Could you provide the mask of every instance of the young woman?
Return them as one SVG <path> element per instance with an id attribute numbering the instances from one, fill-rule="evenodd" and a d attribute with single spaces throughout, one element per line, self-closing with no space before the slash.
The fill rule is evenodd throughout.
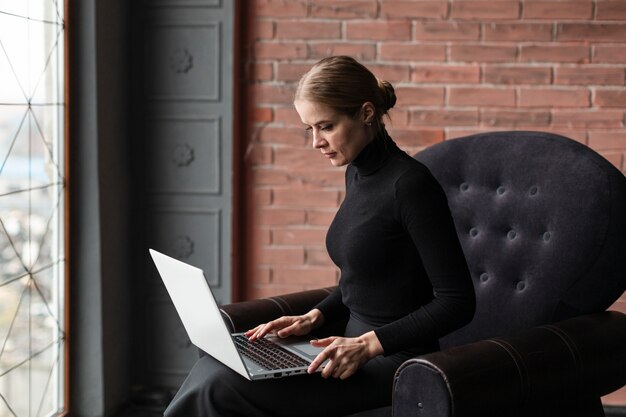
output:
<path id="1" fill-rule="evenodd" d="M 473 286 L 443 190 L 426 167 L 399 149 L 387 133 L 383 120 L 396 101 L 394 89 L 389 83 L 379 80 L 365 67 L 350 57 L 336 56 L 320 60 L 301 78 L 295 96 L 294 105 L 317 150 L 335 166 L 347 165 L 345 198 L 328 230 L 326 243 L 329 254 L 342 273 L 339 284 L 333 293 L 305 315 L 283 317 L 250 330 L 246 335 L 253 341 L 275 331 L 279 336 L 306 335 L 324 324 L 348 318 L 344 334 L 310 342 L 324 348 L 309 368 L 309 375 L 273 380 L 247 381 L 209 356 L 198 361 L 167 410 L 164 416 L 247 416 L 341 416 L 391 404 L 393 375 L 401 363 L 412 357 L 438 349 L 438 338 L 468 323 L 473 316 L 475 305 Z M 329 361 L 319 375 L 314 373 L 325 360 Z"/>

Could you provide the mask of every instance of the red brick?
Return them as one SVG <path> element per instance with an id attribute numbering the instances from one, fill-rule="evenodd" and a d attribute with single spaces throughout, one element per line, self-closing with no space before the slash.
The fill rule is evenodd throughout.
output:
<path id="1" fill-rule="evenodd" d="M 589 140 L 588 145 L 592 148 L 597 150 L 601 150 L 614 149 L 622 150 L 626 149 L 626 131 L 614 132 L 598 132 L 591 131 L 589 134 Z"/>
<path id="2" fill-rule="evenodd" d="M 327 249 L 322 249 L 306 248 L 306 265 L 324 266 L 333 267 L 334 265 L 326 250 Z"/>
<path id="3" fill-rule="evenodd" d="M 383 60 L 418 61 L 446 61 L 446 45 L 433 45 L 410 43 L 382 43 L 380 47 L 380 58 Z"/>
<path id="4" fill-rule="evenodd" d="M 257 42 L 254 46 L 254 57 L 261 60 L 266 59 L 291 59 L 306 58 L 308 54 L 307 43 L 289 42 L 283 42 L 279 43 L 271 42 Z"/>
<path id="5" fill-rule="evenodd" d="M 271 164 L 273 159 L 273 149 L 269 146 L 263 146 L 258 144 L 254 144 L 248 148 L 248 152 L 246 154 L 246 162 L 252 165 L 260 165 Z"/>
<path id="6" fill-rule="evenodd" d="M 440 127 L 455 126 L 470 126 L 477 125 L 478 121 L 478 115 L 477 111 L 465 110 L 435 110 L 425 109 L 423 110 L 415 110 L 410 113 L 410 124 L 413 126 L 436 126 Z"/>
<path id="7" fill-rule="evenodd" d="M 444 137 L 444 133 L 443 130 L 437 129 L 433 130 L 415 129 L 395 129 L 390 131 L 390 135 L 393 139 L 401 148 L 408 147 L 425 147 L 443 141 Z"/>
<path id="8" fill-rule="evenodd" d="M 303 129 L 294 127 L 286 128 L 288 127 L 270 126 L 265 126 L 260 130 L 258 138 L 261 142 L 268 143 L 280 143 L 296 145 L 305 145 L 305 132 Z"/>
<path id="9" fill-rule="evenodd" d="M 487 132 L 492 131 L 492 128 L 482 128 L 468 129 L 450 128 L 446 128 L 446 136 L 445 140 L 447 140 L 459 138 Z"/>
<path id="10" fill-rule="evenodd" d="M 624 156 L 622 152 L 608 151 L 599 151 L 600 155 L 602 156 L 612 164 L 619 170 L 623 170 L 623 164 Z"/>
<path id="11" fill-rule="evenodd" d="M 617 40 L 622 41 L 626 38 L 626 24 L 622 23 L 562 23 L 557 25 L 557 35 L 556 40 L 561 41 L 610 42 L 613 42 Z"/>
<path id="12" fill-rule="evenodd" d="M 351 43 L 338 43 L 340 42 L 332 43 L 325 42 L 323 43 L 315 43 L 310 45 L 310 58 L 319 59 L 333 55 L 349 55 L 361 61 L 366 61 L 373 60 L 376 55 L 376 45 L 372 43 L 368 44 L 358 43 L 359 44 Z"/>
<path id="13" fill-rule="evenodd" d="M 347 18 L 375 18 L 377 14 L 377 6 L 376 1 L 372 0 L 362 1 L 341 1 L 339 2 L 335 0 L 317 0 L 311 3 L 311 16 L 313 17 L 346 19 Z"/>
<path id="14" fill-rule="evenodd" d="M 472 20 L 491 19 L 517 19 L 520 14 L 520 5 L 519 1 L 504 1 L 500 2 L 486 1 L 457 1 L 452 3 L 451 14 L 451 19 L 468 19 Z"/>
<path id="15" fill-rule="evenodd" d="M 306 216 L 306 223 L 311 225 L 328 227 L 334 218 L 336 213 L 336 210 L 328 211 L 320 211 L 308 210 Z"/>
<path id="16" fill-rule="evenodd" d="M 368 67 L 372 72 L 376 76 L 381 79 L 386 80 L 393 83 L 401 82 L 405 82 L 409 81 L 410 75 L 410 69 L 409 65 L 375 65 L 368 65 Z"/>
<path id="17" fill-rule="evenodd" d="M 272 283 L 283 284 L 294 284 L 313 285 L 317 288 L 336 285 L 338 273 L 336 268 L 328 267 L 302 266 L 304 267 L 284 267 L 272 268 Z"/>
<path id="18" fill-rule="evenodd" d="M 272 167 L 262 166 L 264 167 L 253 167 L 252 174 L 252 180 L 253 184 L 258 186 L 271 185 L 275 186 L 278 185 L 287 185 L 290 181 L 288 174 L 283 170 L 276 169 Z"/>
<path id="19" fill-rule="evenodd" d="M 298 114 L 293 105 L 285 107 L 278 107 L 274 108 L 274 121 L 277 123 L 281 123 L 286 126 L 293 126 L 302 127 L 304 135 L 304 127 Z"/>
<path id="20" fill-rule="evenodd" d="M 302 229 L 291 228 L 287 229 L 274 229 L 272 232 L 272 240 L 273 244 L 282 245 L 310 245 L 323 247 L 325 243 L 326 230 L 322 229 Z"/>
<path id="21" fill-rule="evenodd" d="M 285 63 L 279 62 L 277 68 L 277 74 L 276 79 L 279 81 L 284 81 L 289 82 L 298 81 L 304 73 L 305 73 L 311 68 L 312 64 L 299 64 Z"/>
<path id="22" fill-rule="evenodd" d="M 251 40 L 264 39 L 272 39 L 274 36 L 274 22 L 270 20 L 260 20 L 256 19 L 251 23 L 250 36 L 249 34 Z"/>
<path id="23" fill-rule="evenodd" d="M 552 36 L 553 28 L 551 24 L 537 24 L 525 23 L 521 24 L 511 23 L 491 23 L 483 25 L 484 40 L 489 41 L 521 41 L 525 42 L 534 41 L 552 41 Z"/>
<path id="24" fill-rule="evenodd" d="M 255 62 L 248 65 L 248 70 L 247 79 L 254 81 L 269 81 L 273 80 L 273 65 L 270 63 L 261 63 Z"/>
<path id="25" fill-rule="evenodd" d="M 448 14 L 448 6 L 447 2 L 441 1 L 421 1 L 417 2 L 413 1 L 383 1 L 381 4 L 381 16 L 385 18 L 401 18 L 418 19 L 422 18 L 439 19 L 445 19 Z"/>
<path id="26" fill-rule="evenodd" d="M 388 112 L 387 128 L 406 127 L 408 124 L 408 110 L 401 108 L 396 107 L 392 109 Z"/>
<path id="27" fill-rule="evenodd" d="M 550 108 L 561 107 L 568 107 L 585 108 L 590 106 L 590 92 L 586 89 L 550 89 L 546 88 L 536 89 L 520 89 L 519 107 L 546 107 Z"/>
<path id="28" fill-rule="evenodd" d="M 339 189 L 345 185 L 345 176 L 342 170 L 338 170 L 332 166 L 326 169 L 298 169 L 300 170 L 289 169 L 289 176 L 292 181 L 297 181 L 298 184 L 312 185 L 316 187 L 327 189 L 332 188 Z"/>
<path id="29" fill-rule="evenodd" d="M 520 60 L 524 62 L 566 62 L 585 63 L 589 62 L 589 47 L 582 45 L 562 45 L 554 44 L 552 45 L 522 45 L 521 48 Z"/>
<path id="30" fill-rule="evenodd" d="M 304 248 L 286 248 L 266 247 L 259 249 L 259 263 L 269 265 L 299 265 L 304 264 Z"/>
<path id="31" fill-rule="evenodd" d="M 301 21 L 280 21 L 276 23 L 276 38 L 283 39 L 333 39 L 341 37 L 341 22 L 335 22 Z"/>
<path id="32" fill-rule="evenodd" d="M 291 104 L 293 101 L 295 90 L 295 86 L 291 85 L 258 83 L 251 86 L 251 92 L 253 100 L 258 103 L 263 103 L 267 104 L 271 103 L 280 104 Z"/>
<path id="33" fill-rule="evenodd" d="M 253 122 L 271 122 L 273 118 L 273 110 L 272 108 L 264 107 L 255 107 L 253 111 L 252 118 Z"/>
<path id="34" fill-rule="evenodd" d="M 255 206 L 266 206 L 272 203 L 273 194 L 271 189 L 267 188 L 257 188 L 253 190 L 253 200 Z"/>
<path id="35" fill-rule="evenodd" d="M 448 103 L 453 106 L 489 106 L 508 107 L 515 106 L 515 89 L 503 89 L 476 87 L 450 87 L 448 93 Z"/>
<path id="36" fill-rule="evenodd" d="M 328 159 L 323 156 L 320 151 L 312 148 L 277 147 L 275 150 L 275 165 L 295 170 L 309 170 L 330 169 L 332 166 Z"/>
<path id="37" fill-rule="evenodd" d="M 604 0 L 596 2 L 596 20 L 626 20 L 626 3 L 622 0 Z"/>
<path id="38" fill-rule="evenodd" d="M 414 24 L 414 40 L 438 40 L 442 41 L 463 40 L 480 40 L 480 25 L 476 23 L 450 22 L 424 21 L 416 21 Z"/>
<path id="39" fill-rule="evenodd" d="M 401 20 L 389 20 L 387 21 L 353 22 L 346 22 L 346 35 L 347 39 L 360 40 L 409 40 L 411 35 L 411 25 L 409 21 Z"/>
<path id="40" fill-rule="evenodd" d="M 269 229 L 256 227 L 253 231 L 251 240 L 253 241 L 255 246 L 258 247 L 270 245 L 271 241 L 271 233 Z"/>
<path id="41" fill-rule="evenodd" d="M 538 1 L 530 1 L 528 0 L 523 3 L 523 18 L 530 19 L 549 19 L 553 20 L 576 19 L 591 19 L 593 12 L 593 4 L 591 0 L 561 1 L 548 1 L 544 0 Z"/>
<path id="42" fill-rule="evenodd" d="M 587 130 L 575 130 L 559 128 L 554 128 L 551 127 L 542 129 L 547 132 L 552 133 L 566 137 L 577 141 L 583 144 L 587 144 Z"/>
<path id="43" fill-rule="evenodd" d="M 274 18 L 279 17 L 306 17 L 308 13 L 306 0 L 252 0 L 247 6 L 251 15 L 259 17 L 270 17 Z"/>
<path id="44" fill-rule="evenodd" d="M 266 266 L 262 267 L 256 267 L 253 272 L 249 278 L 249 283 L 260 284 L 269 284 L 271 281 L 271 272 L 272 272 L 270 268 Z"/>
<path id="45" fill-rule="evenodd" d="M 310 190 L 281 188 L 273 190 L 273 203 L 277 206 L 281 206 L 299 208 L 321 207 L 326 208 L 336 207 L 339 200 L 337 191 Z"/>
<path id="46" fill-rule="evenodd" d="M 421 106 L 444 106 L 444 100 L 445 92 L 443 87 L 398 87 L 396 90 L 397 101 L 396 105 L 400 107 Z"/>
<path id="47" fill-rule="evenodd" d="M 529 127 L 545 127 L 549 125 L 551 120 L 551 115 L 549 111 L 511 110 L 483 110 L 481 116 L 482 124 L 494 127 L 504 127 L 513 128 L 522 126 Z"/>
<path id="48" fill-rule="evenodd" d="M 600 107 L 615 107 L 626 108 L 626 90 L 622 89 L 617 90 L 596 90 L 594 100 L 594 105 Z"/>
<path id="49" fill-rule="evenodd" d="M 508 66 L 504 67 L 498 66 L 485 66 L 483 74 L 483 80 L 485 83 L 496 84 L 511 84 L 515 85 L 536 84 L 550 84 L 552 75 L 552 71 L 550 67 L 527 66 L 520 66 L 512 67 Z"/>
<path id="50" fill-rule="evenodd" d="M 411 81 L 417 83 L 443 83 L 447 84 L 452 83 L 478 83 L 480 80 L 480 67 L 472 65 L 420 65 L 412 68 Z"/>
<path id="51" fill-rule="evenodd" d="M 514 62 L 517 58 L 517 46 L 485 45 L 471 45 L 453 44 L 450 48 L 450 60 L 453 61 L 480 62 Z"/>
<path id="52" fill-rule="evenodd" d="M 626 45 L 595 45 L 593 49 L 593 62 L 604 63 L 626 63 Z"/>
<path id="53" fill-rule="evenodd" d="M 555 84 L 580 85 L 624 85 L 625 79 L 625 73 L 624 68 L 612 67 L 585 67 L 578 66 L 574 67 L 559 67 L 555 68 Z"/>
<path id="54" fill-rule="evenodd" d="M 617 128 L 622 127 L 624 113 L 620 111 L 609 110 L 601 111 L 562 110 L 564 111 L 553 111 L 553 126 L 557 127 L 578 128 Z"/>

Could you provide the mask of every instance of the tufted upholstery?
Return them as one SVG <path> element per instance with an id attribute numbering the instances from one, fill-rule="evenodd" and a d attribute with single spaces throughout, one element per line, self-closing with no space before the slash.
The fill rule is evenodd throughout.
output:
<path id="1" fill-rule="evenodd" d="M 626 289 L 626 182 L 623 175 L 601 156 L 578 142 L 554 134 L 535 132 L 498 132 L 477 135 L 448 141 L 432 146 L 415 156 L 428 167 L 444 188 L 473 279 L 477 297 L 477 311 L 471 324 L 442 340 L 442 347 L 455 345 L 513 332 L 581 314 L 602 311 L 612 304 Z"/>
<path id="2" fill-rule="evenodd" d="M 626 315 L 616 312 L 604 312 L 626 289 L 626 179 L 609 162 L 587 147 L 564 137 L 541 132 L 498 132 L 465 137 L 437 144 L 416 155 L 431 171 L 444 188 L 476 289 L 477 309 L 471 324 L 441 339 L 443 350 L 409 360 L 396 373 L 393 406 L 359 413 L 351 417 L 390 417 L 418 416 L 431 417 L 599 417 L 604 415 L 598 398 L 626 384 Z M 224 306 L 225 318 L 245 329 L 277 315 L 308 310 L 328 292 L 320 290 Z"/>

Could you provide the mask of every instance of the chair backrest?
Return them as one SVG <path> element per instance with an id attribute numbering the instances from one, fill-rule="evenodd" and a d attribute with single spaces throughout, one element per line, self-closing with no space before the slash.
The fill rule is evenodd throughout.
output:
<path id="1" fill-rule="evenodd" d="M 497 132 L 470 136 L 443 142 L 418 153 L 415 158 L 427 165 L 444 188 L 476 290 L 477 306 L 475 317 L 470 324 L 442 339 L 442 348 L 502 335 L 581 314 L 602 311 L 611 305 L 626 289 L 626 179 L 620 171 L 593 150 L 573 140 L 557 135 L 538 132 Z"/>

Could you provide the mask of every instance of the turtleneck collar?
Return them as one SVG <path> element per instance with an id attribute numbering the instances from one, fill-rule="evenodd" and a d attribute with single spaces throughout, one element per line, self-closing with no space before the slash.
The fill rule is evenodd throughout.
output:
<path id="1" fill-rule="evenodd" d="M 351 164 L 356 168 L 359 175 L 364 176 L 371 175 L 383 166 L 396 149 L 398 149 L 396 145 L 386 132 L 378 135 L 367 145 L 365 147 L 352 162 Z"/>

